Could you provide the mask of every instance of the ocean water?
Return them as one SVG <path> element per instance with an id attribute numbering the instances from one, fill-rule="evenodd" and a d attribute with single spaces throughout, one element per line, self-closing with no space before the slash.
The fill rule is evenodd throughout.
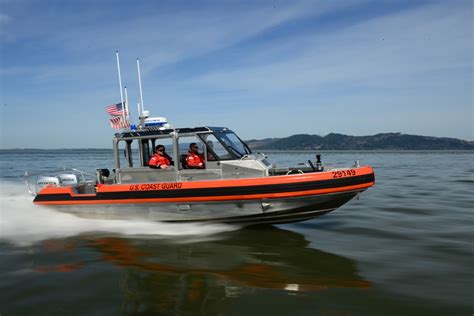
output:
<path id="1" fill-rule="evenodd" d="M 96 168 L 113 168 L 111 150 L 2 150 L 0 154 L 0 315 L 353 315 L 472 315 L 474 311 L 474 152 L 323 152 L 323 162 L 338 166 L 352 165 L 356 159 L 375 168 L 376 185 L 351 202 L 331 213 L 313 220 L 292 224 L 247 228 L 225 225 L 167 224 L 154 222 L 89 220 L 57 212 L 49 208 L 31 205 L 32 198 L 19 178 L 24 170 L 37 171 L 74 167 L 92 172 Z M 293 165 L 313 158 L 313 152 L 275 152 L 266 154 L 279 165 Z"/>

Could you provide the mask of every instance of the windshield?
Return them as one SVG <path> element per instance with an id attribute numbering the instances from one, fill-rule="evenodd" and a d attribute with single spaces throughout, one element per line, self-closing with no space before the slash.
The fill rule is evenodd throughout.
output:
<path id="1" fill-rule="evenodd" d="M 216 132 L 215 134 L 230 150 L 233 154 L 239 157 L 239 158 L 251 153 L 249 149 L 246 144 L 241 141 L 235 133 L 231 132 Z"/>

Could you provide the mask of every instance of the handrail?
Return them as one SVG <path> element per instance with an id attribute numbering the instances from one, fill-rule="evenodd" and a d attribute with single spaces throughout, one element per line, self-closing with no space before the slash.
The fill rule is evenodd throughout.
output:
<path id="1" fill-rule="evenodd" d="M 26 169 L 25 172 L 22 176 L 19 177 L 23 178 L 27 178 L 33 176 L 41 175 L 51 173 L 55 173 L 65 171 L 75 171 L 81 173 L 81 177 L 84 174 L 93 177 L 95 177 L 95 175 L 79 169 L 75 168 L 68 168 L 64 167 L 63 169 L 51 170 L 39 172 L 31 173 L 29 173 Z"/>
<path id="2" fill-rule="evenodd" d="M 95 178 L 95 175 L 92 174 L 82 170 L 75 168 L 66 168 L 66 166 L 65 165 L 62 169 L 52 170 L 40 172 L 30 173 L 26 170 L 22 176 L 20 176 L 25 182 L 27 186 L 28 191 L 32 196 L 36 196 L 36 193 L 32 190 L 30 182 L 32 180 L 31 177 L 39 176 L 47 174 L 52 174 L 67 171 L 79 172 L 83 182 L 87 182 L 85 175 Z"/>

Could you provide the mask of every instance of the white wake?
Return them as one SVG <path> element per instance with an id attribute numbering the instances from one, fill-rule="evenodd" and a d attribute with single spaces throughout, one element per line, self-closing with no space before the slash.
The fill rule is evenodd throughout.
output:
<path id="1" fill-rule="evenodd" d="M 173 236 L 189 236 L 201 240 L 207 236 L 238 229 L 238 227 L 222 224 L 173 224 L 147 221 L 131 220 L 103 220 L 79 218 L 73 215 L 59 212 L 44 206 L 37 206 L 32 203 L 33 198 L 27 191 L 25 185 L 15 182 L 0 181 L 0 240 L 21 244 L 30 244 L 46 239 L 68 237 L 89 232 L 101 232 L 117 234 L 128 236 L 146 236 L 150 238 L 157 238 Z"/>

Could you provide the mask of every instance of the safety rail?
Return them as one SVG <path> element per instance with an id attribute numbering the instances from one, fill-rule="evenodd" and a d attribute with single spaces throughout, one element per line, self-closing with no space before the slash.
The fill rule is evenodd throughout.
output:
<path id="1" fill-rule="evenodd" d="M 61 169 L 30 173 L 26 169 L 24 173 L 21 177 L 24 180 L 27 187 L 28 191 L 32 196 L 36 196 L 36 192 L 32 188 L 32 181 L 37 181 L 39 177 L 47 175 L 51 176 L 56 177 L 55 174 L 67 172 L 71 172 L 72 174 L 76 175 L 76 173 L 80 175 L 81 183 L 95 182 L 95 175 L 85 171 L 75 168 L 68 168 L 65 166 Z M 86 176 L 92 178 L 90 179 L 86 179 Z"/>

